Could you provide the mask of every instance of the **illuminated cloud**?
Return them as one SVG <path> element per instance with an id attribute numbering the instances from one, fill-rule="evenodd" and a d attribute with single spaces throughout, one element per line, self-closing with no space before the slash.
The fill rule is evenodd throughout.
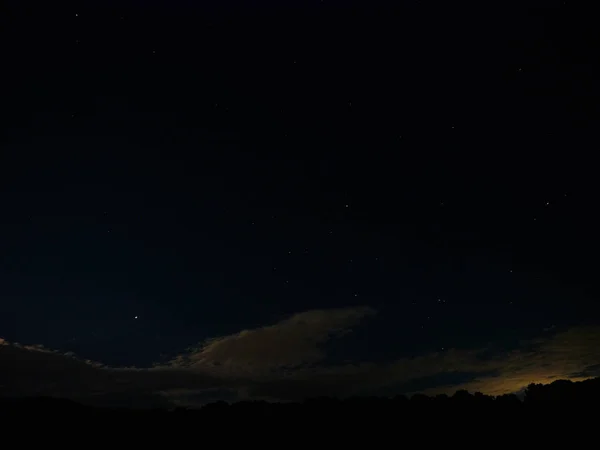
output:
<path id="1" fill-rule="evenodd" d="M 486 362 L 481 370 L 496 370 L 494 376 L 479 377 L 471 381 L 453 386 L 452 389 L 466 389 L 470 391 L 478 391 L 493 395 L 516 392 L 531 383 L 547 384 L 559 379 L 568 379 L 572 381 L 580 381 L 600 375 L 600 327 L 578 327 L 559 332 L 551 336 L 524 343 L 524 350 L 516 350 L 490 361 Z M 441 389 L 429 389 L 427 393 L 433 393 Z"/>
<path id="2" fill-rule="evenodd" d="M 176 358 L 169 364 L 148 369 L 107 367 L 95 362 L 79 359 L 71 354 L 64 354 L 37 346 L 23 346 L 19 344 L 0 343 L 0 366 L 9 368 L 0 374 L 0 395 L 48 395 L 78 399 L 87 403 L 104 404 L 114 402 L 122 404 L 129 395 L 134 403 L 154 403 L 146 401 L 148 397 L 158 396 L 178 405 L 189 401 L 196 404 L 199 399 L 214 398 L 214 393 L 229 391 L 237 393 L 239 398 L 246 398 L 252 390 L 249 386 L 258 378 L 284 376 L 284 371 L 320 361 L 326 355 L 320 346 L 333 338 L 342 336 L 367 315 L 375 313 L 370 308 L 345 308 L 326 310 L 313 310 L 297 314 L 276 324 L 206 341 L 201 347 Z"/>
<path id="3" fill-rule="evenodd" d="M 364 307 L 350 308 L 308 311 L 296 314 L 276 324 L 250 330 L 244 330 L 236 334 L 207 340 L 198 348 L 173 360 L 172 365 L 198 371 L 208 371 L 225 376 L 262 376 L 288 369 L 294 369 L 323 360 L 326 356 L 322 346 L 331 339 L 342 336 L 366 316 L 374 314 L 374 310 Z"/>
<path id="4" fill-rule="evenodd" d="M 148 369 L 128 368 L 112 368 L 37 346 L 25 346 L 0 340 L 0 395 L 51 395 L 99 405 L 146 406 L 200 405 L 221 399 L 229 401 L 252 399 L 291 401 L 317 396 L 384 395 L 419 392 L 431 395 L 442 393 L 452 394 L 460 388 L 495 395 L 520 391 L 530 383 L 549 383 L 558 379 L 577 381 L 600 375 L 600 327 L 578 327 L 562 331 L 552 330 L 543 337 L 522 343 L 515 351 L 493 353 L 488 349 L 459 350 L 455 349 L 381 363 L 365 361 L 342 365 L 327 365 L 325 345 L 332 339 L 341 337 L 374 312 L 367 308 L 306 311 L 274 324 L 208 340 L 198 348 L 176 358 L 169 364 Z"/>
<path id="5" fill-rule="evenodd" d="M 172 368 L 139 369 L 135 368 L 111 368 L 92 361 L 80 359 L 71 354 L 66 354 L 46 349 L 41 346 L 26 346 L 16 343 L 12 344 L 3 340 L 0 345 L 0 396 L 49 396 L 67 398 L 88 403 L 103 405 L 112 405 L 116 404 L 133 407 L 140 405 L 166 406 L 163 392 L 180 389 L 214 389 L 223 385 L 223 381 L 208 375 Z M 230 379 L 227 384 L 236 386 Z"/>
<path id="6" fill-rule="evenodd" d="M 442 352 L 431 353 L 416 357 L 399 359 L 386 363 L 359 362 L 340 366 L 325 366 L 299 367 L 276 377 L 257 379 L 248 385 L 249 395 L 272 399 L 297 400 L 310 396 L 332 395 L 336 396 L 367 395 L 392 395 L 403 393 L 423 392 L 430 395 L 441 393 L 452 394 L 459 389 L 466 389 L 472 392 L 478 391 L 491 395 L 497 395 L 518 392 L 531 383 L 550 383 L 558 379 L 578 381 L 600 375 L 600 355 L 597 350 L 600 344 L 600 327 L 578 327 L 531 341 L 522 341 L 520 349 L 493 354 L 487 349 L 460 350 L 452 349 Z"/>

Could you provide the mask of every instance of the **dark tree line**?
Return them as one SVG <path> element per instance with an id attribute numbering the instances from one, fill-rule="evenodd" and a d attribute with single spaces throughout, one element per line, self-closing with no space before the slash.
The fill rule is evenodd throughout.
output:
<path id="1" fill-rule="evenodd" d="M 163 408 L 140 410 L 124 408 L 104 408 L 88 406 L 68 400 L 48 398 L 0 398 L 0 416 L 6 429 L 10 429 L 6 419 L 39 426 L 48 425 L 53 430 L 67 428 L 78 433 L 92 433 L 99 438 L 110 436 L 134 438 L 148 443 L 200 433 L 204 436 L 217 436 L 225 442 L 242 443 L 264 433 L 273 439 L 298 439 L 331 436 L 340 445 L 374 445 L 371 439 L 393 438 L 395 433 L 418 435 L 422 444 L 437 443 L 466 431 L 500 439 L 505 435 L 499 432 L 506 430 L 519 434 L 543 431 L 536 439 L 547 438 L 551 442 L 556 432 L 580 427 L 600 403 L 600 377 L 581 382 L 560 380 L 548 385 L 530 384 L 523 393 L 522 399 L 513 394 L 494 397 L 460 390 L 451 396 L 445 395 L 429 396 L 418 394 L 409 397 L 402 395 L 391 398 L 359 397 L 342 400 L 324 397 L 309 399 L 300 403 L 271 403 L 263 401 L 246 401 L 229 404 L 222 401 L 208 404 L 200 408 Z"/>

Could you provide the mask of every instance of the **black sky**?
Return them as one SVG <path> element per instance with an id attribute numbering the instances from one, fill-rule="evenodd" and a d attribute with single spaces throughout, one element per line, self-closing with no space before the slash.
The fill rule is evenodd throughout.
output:
<path id="1" fill-rule="evenodd" d="M 69 7 L 13 5 L 0 21 L 5 37 L 0 194 L 0 336 L 8 342 L 36 344 L 114 366 L 147 367 L 170 360 L 203 340 L 273 325 L 307 311 L 318 310 L 329 320 L 328 311 L 375 311 L 359 325 L 341 318 L 340 327 L 354 330 L 326 351 L 328 366 L 353 361 L 377 364 L 456 349 L 512 349 L 543 334 L 596 326 L 599 310 L 596 164 L 598 96 L 596 38 L 591 18 L 568 2 L 536 7 L 527 4 L 491 9 L 413 1 L 393 8 L 310 3 L 276 8 L 269 4 L 202 8 L 183 2 L 119 6 L 81 1 Z"/>

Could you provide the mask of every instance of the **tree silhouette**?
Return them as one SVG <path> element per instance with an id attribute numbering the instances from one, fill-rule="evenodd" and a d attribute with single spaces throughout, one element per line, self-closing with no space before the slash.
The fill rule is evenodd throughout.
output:
<path id="1" fill-rule="evenodd" d="M 355 397 L 344 399 L 325 397 L 312 398 L 300 403 L 272 403 L 264 401 L 245 401 L 231 404 L 221 401 L 208 404 L 200 408 L 179 407 L 168 409 L 138 410 L 123 408 L 106 408 L 87 406 L 68 400 L 44 397 L 34 398 L 0 398 L 0 416 L 16 418 L 27 423 L 38 421 L 64 423 L 90 424 L 112 430 L 123 429 L 123 433 L 139 432 L 147 435 L 149 430 L 171 433 L 175 430 L 202 429 L 208 432 L 215 432 L 226 424 L 232 429 L 238 426 L 259 430 L 267 426 L 282 433 L 297 434 L 300 426 L 314 433 L 318 431 L 348 435 L 348 445 L 357 445 L 352 439 L 353 433 L 365 433 L 369 430 L 379 433 L 391 433 L 395 430 L 424 430 L 426 425 L 437 432 L 424 434 L 422 439 L 433 439 L 446 433 L 455 434 L 466 426 L 493 432 L 503 423 L 512 426 L 537 420 L 545 426 L 553 417 L 563 413 L 567 416 L 577 417 L 593 410 L 600 400 L 600 377 L 576 383 L 560 379 L 548 385 L 531 384 L 525 389 L 523 402 L 514 393 L 493 397 L 477 392 L 472 394 L 465 390 L 458 390 L 451 396 L 443 394 L 432 397 L 422 394 L 415 394 L 410 397 L 399 395 L 392 398 L 372 397 Z M 235 434 L 228 433 L 227 438 L 236 438 Z"/>

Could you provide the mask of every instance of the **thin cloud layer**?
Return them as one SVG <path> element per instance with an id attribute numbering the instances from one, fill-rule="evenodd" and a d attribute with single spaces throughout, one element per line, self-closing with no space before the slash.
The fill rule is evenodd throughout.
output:
<path id="1" fill-rule="evenodd" d="M 297 400 L 310 396 L 331 395 L 344 397 L 355 395 L 383 395 L 390 396 L 402 393 L 408 394 L 420 392 L 430 395 L 451 394 L 460 389 L 492 395 L 499 395 L 518 392 L 531 383 L 547 384 L 559 379 L 579 381 L 600 375 L 600 327 L 578 327 L 531 341 L 522 342 L 521 349 L 492 355 L 487 348 L 468 350 L 451 349 L 447 351 L 427 354 L 413 358 L 404 358 L 381 364 L 362 362 L 342 366 L 318 367 L 297 370 L 288 376 L 252 384 L 253 394 L 261 397 Z"/>
<path id="2" fill-rule="evenodd" d="M 149 369 L 127 368 L 111 368 L 96 362 L 80 359 L 72 354 L 53 351 L 40 346 L 26 346 L 18 344 L 11 344 L 2 339 L 0 346 L 0 396 L 49 396 L 67 398 L 90 404 L 128 406 L 132 407 L 141 406 L 164 407 L 169 405 L 163 392 L 181 389 L 212 389 L 224 386 L 224 380 L 205 374 L 165 367 Z M 227 380 L 227 386 L 238 386 L 231 380 Z"/>
<path id="3" fill-rule="evenodd" d="M 265 376 L 277 371 L 296 368 L 321 361 L 326 356 L 322 346 L 329 340 L 343 335 L 364 318 L 375 313 L 372 309 L 364 307 L 323 310 L 312 310 L 296 314 L 291 317 L 276 324 L 250 330 L 244 330 L 236 334 L 208 340 L 198 348 L 173 360 L 170 365 L 177 367 L 185 367 L 194 370 L 215 372 L 224 376 L 228 375 Z"/>
<path id="4" fill-rule="evenodd" d="M 485 363 L 483 367 L 496 372 L 492 375 L 480 377 L 468 382 L 452 386 L 452 389 L 466 389 L 470 391 L 479 391 L 491 395 L 499 395 L 507 393 L 517 392 L 530 383 L 548 384 L 558 379 L 568 379 L 574 381 L 579 381 L 600 376 L 600 327 L 594 327 L 588 326 L 575 328 L 557 333 L 550 337 L 537 339 L 529 343 L 524 343 L 525 350 L 517 350 L 498 357 Z M 444 389 L 438 388 L 430 389 L 425 393 L 433 393 Z"/>
<path id="5" fill-rule="evenodd" d="M 137 403 L 156 404 L 148 398 L 166 399 L 175 405 L 185 404 L 186 398 L 194 404 L 199 399 L 214 399 L 214 392 L 235 391 L 240 399 L 248 397 L 252 391 L 251 385 L 259 378 L 283 376 L 284 371 L 320 361 L 325 355 L 321 346 L 331 339 L 342 336 L 367 315 L 375 314 L 372 309 L 361 307 L 326 310 L 313 310 L 297 314 L 276 324 L 208 340 L 200 347 L 176 358 L 169 364 L 147 369 L 106 367 L 100 363 L 79 359 L 72 354 L 48 350 L 41 346 L 24 346 L 0 340 L 0 366 L 9 368 L 0 374 L 0 395 L 48 395 L 82 400 L 87 403 L 106 404 L 111 400 L 121 405 L 128 394 Z"/>
<path id="6" fill-rule="evenodd" d="M 197 406 L 221 399 L 228 401 L 259 399 L 278 401 L 293 401 L 315 396 L 392 395 L 403 393 L 423 392 L 427 394 L 452 393 L 460 388 L 495 395 L 520 391 L 530 383 L 549 383 L 557 379 L 582 380 L 600 375 L 600 327 L 579 327 L 551 334 L 532 341 L 524 341 L 518 350 L 493 354 L 487 349 L 460 350 L 456 349 L 382 363 L 362 361 L 344 365 L 326 365 L 326 344 L 333 339 L 340 339 L 375 311 L 367 308 L 349 308 L 332 310 L 317 310 L 300 313 L 275 324 L 205 341 L 201 346 L 173 359 L 169 364 L 148 369 L 128 368 L 114 368 L 37 346 L 24 346 L 0 340 L 0 395 L 52 395 L 100 405 L 159 407 L 179 405 Z"/>

